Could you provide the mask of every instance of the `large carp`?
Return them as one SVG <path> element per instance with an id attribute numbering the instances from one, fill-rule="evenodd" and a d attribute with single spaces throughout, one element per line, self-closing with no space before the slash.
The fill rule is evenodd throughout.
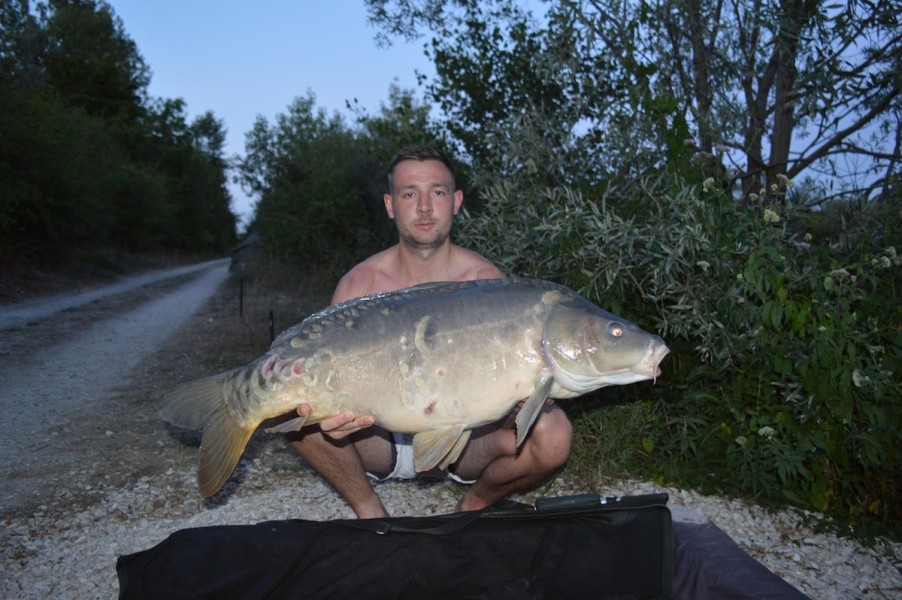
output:
<path id="1" fill-rule="evenodd" d="M 515 418 L 518 447 L 523 441 L 547 398 L 572 398 L 601 387 L 654 379 L 668 350 L 663 339 L 593 305 L 565 287 L 541 280 L 500 279 L 427 284 L 393 292 L 354 299 L 322 310 L 282 333 L 263 356 L 240 369 L 182 384 L 163 395 L 159 412 L 163 419 L 180 427 L 204 430 L 200 451 L 199 485 L 204 496 L 214 495 L 230 476 L 254 430 L 265 420 L 292 412 L 303 402 L 314 408 L 310 418 L 296 417 L 266 431 L 294 431 L 346 410 L 375 417 L 376 423 L 389 431 L 412 434 L 416 469 L 422 471 L 446 467 L 457 459 L 474 428 L 503 419 L 519 401 L 526 400 Z"/>

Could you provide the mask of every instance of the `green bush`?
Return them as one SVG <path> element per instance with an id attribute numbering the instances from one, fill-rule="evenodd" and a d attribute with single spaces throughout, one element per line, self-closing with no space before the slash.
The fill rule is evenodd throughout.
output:
<path id="1" fill-rule="evenodd" d="M 644 456 L 649 477 L 749 496 L 763 502 L 790 503 L 861 523 L 873 521 L 899 525 L 902 395 L 898 381 L 902 351 L 902 310 L 897 299 L 901 261 L 896 251 L 900 228 L 885 225 L 899 218 L 898 199 L 868 206 L 880 213 L 860 223 L 872 235 L 860 235 L 847 220 L 834 223 L 833 235 L 824 235 L 826 214 L 800 209 L 786 198 L 788 181 L 764 199 L 739 203 L 712 180 L 688 186 L 670 173 L 608 188 L 592 198 L 566 188 L 530 192 L 503 186 L 493 189 L 482 212 L 464 220 L 458 239 L 494 259 L 506 272 L 557 280 L 570 286 L 594 302 L 663 335 L 672 351 L 655 386 L 660 395 L 651 400 L 651 386 L 636 385 L 635 399 L 658 403 L 650 418 L 622 441 Z M 885 224 L 876 236 L 874 223 Z"/>

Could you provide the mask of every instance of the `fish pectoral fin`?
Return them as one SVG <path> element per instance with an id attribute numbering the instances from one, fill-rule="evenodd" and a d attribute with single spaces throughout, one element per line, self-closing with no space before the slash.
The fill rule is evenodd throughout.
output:
<path id="1" fill-rule="evenodd" d="M 547 372 L 543 372 L 537 378 L 534 392 L 525 402 L 518 413 L 515 420 L 517 431 L 517 435 L 516 446 L 519 448 L 525 439 L 532 425 L 535 421 L 544 406 L 553 382 L 553 376 Z"/>
<path id="2" fill-rule="evenodd" d="M 445 428 L 417 433 L 413 439 L 414 462 L 417 472 L 425 472 L 431 470 L 441 463 L 446 465 L 452 462 L 442 463 L 444 459 L 456 451 L 455 461 L 462 450 L 463 446 L 469 438 L 469 431 L 466 431 L 466 440 L 458 447 L 459 440 L 465 432 L 465 425 L 460 424 Z"/>
<path id="3" fill-rule="evenodd" d="M 306 424 L 312 424 L 316 421 L 308 423 L 308 416 L 299 416 L 263 430 L 267 433 L 287 433 L 300 431 Z"/>

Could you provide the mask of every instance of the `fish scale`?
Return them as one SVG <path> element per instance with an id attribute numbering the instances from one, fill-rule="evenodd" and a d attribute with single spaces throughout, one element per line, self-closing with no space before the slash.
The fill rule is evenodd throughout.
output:
<path id="1" fill-rule="evenodd" d="M 564 286 L 541 280 L 512 278 L 463 282 L 430 283 L 399 291 L 358 298 L 324 309 L 283 332 L 264 355 L 242 368 L 180 385 L 162 396 L 159 411 L 162 418 L 176 426 L 203 429 L 199 475 L 203 495 L 214 495 L 227 480 L 254 430 L 265 420 L 293 413 L 302 402 L 313 407 L 309 417 L 294 417 L 266 430 L 274 433 L 295 431 L 343 411 L 374 416 L 378 425 L 392 432 L 413 434 L 414 459 L 418 472 L 447 467 L 458 457 L 474 428 L 500 420 L 522 401 L 516 420 L 517 442 L 520 446 L 547 398 L 568 399 L 608 385 L 618 385 L 656 378 L 668 349 L 662 339 L 590 303 Z"/>

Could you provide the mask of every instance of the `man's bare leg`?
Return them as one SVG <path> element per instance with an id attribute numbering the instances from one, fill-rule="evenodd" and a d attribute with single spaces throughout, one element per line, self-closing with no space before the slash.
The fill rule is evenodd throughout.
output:
<path id="1" fill-rule="evenodd" d="M 558 407 L 553 405 L 544 407 L 519 451 L 516 447 L 516 429 L 488 426 L 481 431 L 476 430 L 464 452 L 452 469 L 456 475 L 465 480 L 477 479 L 459 502 L 457 511 L 481 510 L 502 500 L 511 494 L 529 490 L 545 480 L 565 464 L 570 452 L 572 427 L 564 412 Z"/>
<path id="2" fill-rule="evenodd" d="M 286 435 L 289 444 L 301 458 L 332 486 L 349 504 L 359 518 L 381 518 L 389 516 L 366 474 L 367 469 L 371 472 L 387 472 L 391 469 L 392 451 L 389 434 L 380 428 L 373 427 L 341 440 L 336 440 L 326 437 L 317 426 L 310 426 L 300 432 Z"/>

